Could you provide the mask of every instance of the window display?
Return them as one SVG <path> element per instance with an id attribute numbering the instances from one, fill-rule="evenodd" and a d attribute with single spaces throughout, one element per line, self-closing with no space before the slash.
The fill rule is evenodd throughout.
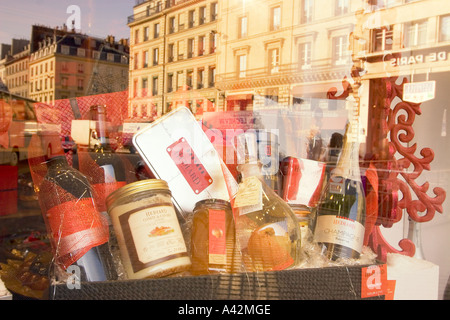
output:
<path id="1" fill-rule="evenodd" d="M 445 0 L 348 1 L 208 0 L 134 0 L 117 2 L 79 0 L 72 4 L 45 5 L 50 12 L 42 22 L 39 16 L 20 27 L 8 16 L 8 12 L 18 20 L 37 10 L 35 1 L 5 4 L 0 16 L 0 100 L 0 278 L 6 289 L 0 292 L 0 299 L 167 299 L 268 300 L 333 299 L 437 300 L 448 299 L 450 220 L 447 192 L 450 179 L 447 78 L 450 71 L 450 3 Z"/>

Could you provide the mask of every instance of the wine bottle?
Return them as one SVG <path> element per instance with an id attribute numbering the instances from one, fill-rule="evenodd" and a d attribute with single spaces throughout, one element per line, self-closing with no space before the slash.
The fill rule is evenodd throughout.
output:
<path id="1" fill-rule="evenodd" d="M 42 183 L 39 188 L 39 199 L 53 249 L 56 263 L 64 270 L 73 264 L 79 267 L 81 281 L 103 281 L 116 279 L 117 275 L 108 246 L 109 234 L 108 225 L 103 216 L 98 211 L 94 203 L 91 187 L 87 178 L 79 171 L 68 165 L 65 156 L 55 156 L 47 161 L 47 172 Z"/>
<path id="2" fill-rule="evenodd" d="M 281 270 L 294 267 L 299 262 L 301 240 L 299 226 L 291 209 L 264 181 L 262 170 L 262 164 L 258 161 L 256 136 L 252 131 L 237 136 L 237 142 L 238 170 L 242 178 L 237 193 L 232 199 L 233 212 L 236 225 L 236 234 L 242 254 L 243 261 L 246 271 L 262 271 Z"/>
<path id="3" fill-rule="evenodd" d="M 80 171 L 90 178 L 91 185 L 94 191 L 94 198 L 100 212 L 106 212 L 106 206 L 105 201 L 107 196 L 114 191 L 126 185 L 126 178 L 124 164 L 118 155 L 114 153 L 108 139 L 106 120 L 106 110 L 105 106 L 99 105 L 95 105 L 90 107 L 90 113 L 91 121 L 95 121 L 95 129 L 94 133 L 96 142 L 91 144 L 88 150 L 89 158 L 85 155 L 81 155 L 80 167 Z"/>
<path id="4" fill-rule="evenodd" d="M 359 258 L 363 244 L 365 228 L 366 206 L 363 186 L 360 173 L 359 162 L 359 145 L 352 130 L 353 126 L 349 122 L 344 139 L 344 145 L 335 168 L 331 170 L 329 179 L 323 191 L 317 207 L 314 234 L 314 239 L 317 243 L 321 244 L 323 253 L 329 260 L 336 260 L 340 258 Z"/>

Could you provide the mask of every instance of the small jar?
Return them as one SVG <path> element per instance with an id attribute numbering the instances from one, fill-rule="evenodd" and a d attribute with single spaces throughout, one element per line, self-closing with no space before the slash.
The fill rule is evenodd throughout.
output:
<path id="1" fill-rule="evenodd" d="M 178 219 L 172 201 L 172 196 L 166 181 L 154 179 L 148 179 L 129 184 L 113 192 L 107 197 L 106 202 L 118 243 L 124 267 L 129 279 L 157 278 L 184 271 L 189 270 L 191 263 Z"/>
<path id="2" fill-rule="evenodd" d="M 235 227 L 230 203 L 224 200 L 216 199 L 207 199 L 198 202 L 194 209 L 194 214 L 192 219 L 191 238 L 191 259 L 192 263 L 191 272 L 194 275 L 198 275 L 224 273 L 234 273 L 239 271 L 240 265 L 236 252 L 235 233 Z"/>

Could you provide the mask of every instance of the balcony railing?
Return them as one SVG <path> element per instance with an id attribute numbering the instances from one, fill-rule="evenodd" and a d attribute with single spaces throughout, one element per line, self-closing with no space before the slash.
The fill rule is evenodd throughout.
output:
<path id="1" fill-rule="evenodd" d="M 148 6 L 145 11 L 129 16 L 127 20 L 128 24 L 147 18 L 157 14 L 163 11 L 164 10 L 192 0 L 167 0 L 157 5 L 152 7 Z M 150 3 L 154 1 L 146 0 L 136 0 L 136 6 L 143 4 L 147 2 L 150 4 Z"/>
<path id="2" fill-rule="evenodd" d="M 243 72 L 239 71 L 220 74 L 216 76 L 216 85 L 224 89 L 231 86 L 237 85 L 241 86 L 246 85 L 252 86 L 256 82 L 264 82 L 268 84 L 277 84 L 293 82 L 308 82 L 334 80 L 342 79 L 349 71 L 351 67 L 351 63 L 346 65 L 338 66 L 333 66 L 331 59 L 325 59 L 320 61 L 313 61 L 310 68 L 302 68 L 302 66 L 296 63 L 290 64 L 279 65 L 276 72 L 272 69 L 267 67 L 254 69 L 248 69 Z"/>

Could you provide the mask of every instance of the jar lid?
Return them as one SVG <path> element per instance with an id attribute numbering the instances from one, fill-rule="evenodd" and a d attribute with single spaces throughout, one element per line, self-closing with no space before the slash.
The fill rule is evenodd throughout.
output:
<path id="1" fill-rule="evenodd" d="M 223 206 L 227 208 L 231 208 L 231 204 L 227 201 L 222 199 L 209 198 L 211 199 L 205 199 L 200 201 L 196 203 L 194 210 L 194 211 L 199 209 L 202 206 L 214 205 Z"/>
<path id="2" fill-rule="evenodd" d="M 157 179 L 146 179 L 148 180 L 143 180 L 131 183 L 124 186 L 113 192 L 107 196 L 106 200 L 106 204 L 108 208 L 112 206 L 115 201 L 120 198 L 130 196 L 139 193 L 152 190 L 161 190 L 170 191 L 169 187 L 166 181 Z"/>

